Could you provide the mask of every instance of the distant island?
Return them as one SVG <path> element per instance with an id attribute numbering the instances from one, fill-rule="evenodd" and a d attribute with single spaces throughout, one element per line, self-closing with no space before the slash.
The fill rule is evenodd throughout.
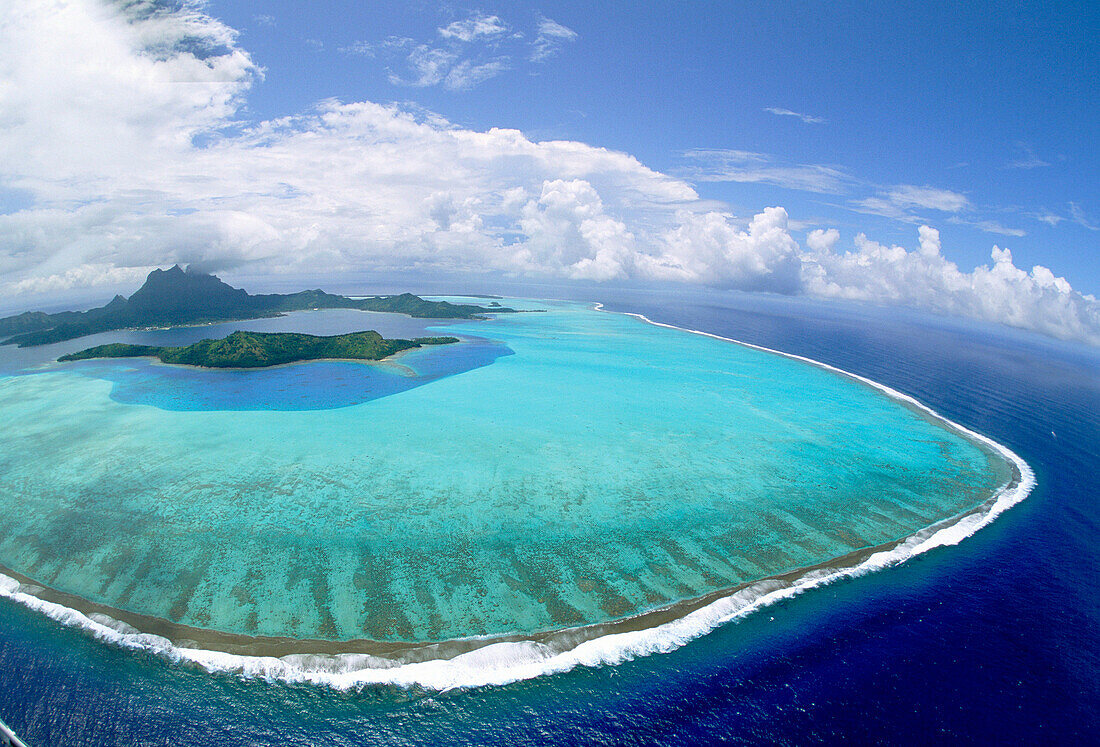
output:
<path id="1" fill-rule="evenodd" d="M 206 339 L 184 347 L 163 347 L 114 343 L 94 347 L 60 357 L 62 362 L 100 358 L 155 357 L 165 363 L 216 368 L 261 368 L 308 360 L 335 359 L 380 360 L 401 351 L 428 345 L 439 345 L 459 342 L 456 337 L 432 337 L 407 339 L 385 339 L 377 331 L 367 331 L 331 336 L 320 336 L 298 333 L 265 333 L 237 331 L 222 339 Z"/>
<path id="2" fill-rule="evenodd" d="M 120 295 L 104 306 L 86 311 L 69 311 L 56 313 L 30 312 L 0 319 L 0 338 L 8 338 L 3 343 L 27 347 L 48 344 L 118 329 L 178 326 L 280 316 L 288 312 L 315 309 L 339 308 L 398 313 L 420 318 L 481 319 L 485 313 L 510 313 L 516 310 L 493 303 L 491 308 L 443 301 L 429 301 L 409 293 L 355 299 L 318 290 L 308 290 L 290 294 L 249 294 L 245 290 L 232 287 L 213 275 L 183 269 L 178 264 L 170 269 L 151 272 L 142 287 L 127 299 Z"/>

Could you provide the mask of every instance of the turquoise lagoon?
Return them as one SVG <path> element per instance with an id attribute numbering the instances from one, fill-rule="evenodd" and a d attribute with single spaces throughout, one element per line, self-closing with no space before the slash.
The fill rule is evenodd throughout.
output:
<path id="1" fill-rule="evenodd" d="M 923 528 L 974 510 L 1020 476 L 999 452 L 922 411 L 848 376 L 787 357 L 570 302 L 507 302 L 543 311 L 428 328 L 465 338 L 459 345 L 413 351 L 385 363 L 315 362 L 256 372 L 185 369 L 132 360 L 43 365 L 0 375 L 0 564 L 24 578 L 139 626 L 153 619 L 176 625 L 174 635 L 211 646 L 266 638 L 335 650 L 383 651 L 384 644 L 427 643 L 484 637 L 534 638 L 565 629 L 631 624 L 655 609 L 668 616 L 710 595 L 896 542 Z M 314 316 L 293 314 L 283 324 L 309 332 Z"/>

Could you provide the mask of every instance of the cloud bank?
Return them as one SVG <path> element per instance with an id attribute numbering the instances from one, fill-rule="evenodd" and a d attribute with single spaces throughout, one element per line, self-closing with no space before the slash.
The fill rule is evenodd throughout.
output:
<path id="1" fill-rule="evenodd" d="M 0 284 L 8 296 L 135 281 L 152 266 L 183 262 L 215 270 L 247 268 L 250 273 L 329 273 L 415 269 L 609 281 L 640 279 L 902 304 L 1005 323 L 1100 344 L 1100 304 L 1041 266 L 1028 272 L 1014 266 L 1009 251 L 994 247 L 991 264 L 965 272 L 943 256 L 937 231 L 921 225 L 916 248 L 886 247 L 858 234 L 852 249 L 840 251 L 841 233 L 824 227 L 803 236 L 791 228 L 786 209 L 772 206 L 744 221 L 699 196 L 690 182 L 649 169 L 630 155 L 573 141 L 532 141 L 516 130 L 471 131 L 431 114 L 368 102 L 326 101 L 299 115 L 249 125 L 237 120 L 250 85 L 262 75 L 233 32 L 193 3 L 170 7 L 151 2 L 102 3 L 98 0 L 56 0 L 5 5 L 0 11 L 0 147 Z M 889 204 L 922 206 L 952 215 L 967 206 L 966 196 L 922 187 L 900 187 L 882 196 Z M 760 154 L 722 150 L 717 160 L 724 171 L 762 182 L 779 177 Z M 439 30 L 462 42 L 507 34 L 499 18 L 478 16 Z M 830 188 L 845 175 L 816 170 L 795 175 Z M 544 23 L 547 39 L 568 40 L 565 31 Z"/>
<path id="2" fill-rule="evenodd" d="M 911 251 L 898 246 L 887 247 L 871 240 L 861 233 L 854 238 L 855 250 L 838 253 L 831 250 L 836 238 L 815 231 L 808 238 L 809 251 L 803 255 L 802 279 L 804 292 L 818 296 L 912 306 L 951 315 L 964 316 L 1033 330 L 1060 337 L 1100 344 L 1100 301 L 1093 296 L 1075 292 L 1064 278 L 1055 276 L 1047 267 L 1036 266 L 1029 272 L 1014 266 L 1011 251 L 994 246 L 991 252 L 992 263 L 965 273 L 942 255 L 939 231 L 927 226 L 919 226 L 918 247 Z"/>

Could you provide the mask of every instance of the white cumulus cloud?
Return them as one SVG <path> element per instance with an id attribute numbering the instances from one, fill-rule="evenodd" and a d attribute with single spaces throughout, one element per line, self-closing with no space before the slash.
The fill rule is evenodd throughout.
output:
<path id="1" fill-rule="evenodd" d="M 814 229 L 807 234 L 806 242 L 809 249 L 813 251 L 821 253 L 830 251 L 839 240 L 840 236 L 838 229 L 832 228 L 828 229 Z"/>
<path id="2" fill-rule="evenodd" d="M 181 261 L 216 271 L 244 266 L 251 274 L 405 270 L 496 273 L 612 281 L 632 278 L 905 304 L 1001 322 L 1100 344 L 1100 306 L 1046 268 L 1016 269 L 1007 249 L 994 248 L 992 264 L 964 272 L 943 256 L 937 231 L 922 225 L 914 250 L 880 245 L 860 233 L 851 251 L 838 252 L 838 230 L 811 230 L 800 247 L 784 207 L 767 207 L 746 221 L 699 197 L 690 182 L 648 168 L 630 155 L 573 141 L 534 141 L 514 129 L 469 130 L 428 112 L 367 102 L 324 101 L 302 114 L 247 125 L 236 119 L 250 87 L 262 74 L 231 30 L 193 5 L 105 4 L 97 0 L 29 0 L 0 6 L 0 186 L 26 196 L 17 208 L 0 214 L 0 288 L 7 296 L 134 283 L 151 268 Z M 716 150 L 700 156 L 705 168 L 759 181 L 802 178 L 822 191 L 844 188 L 846 174 L 818 169 L 783 176 L 766 155 Z M 879 197 L 896 208 L 921 207 L 957 216 L 969 203 L 960 192 L 898 186 Z M 488 73 L 455 61 L 436 67 L 427 53 L 417 74 L 445 85 L 448 75 L 470 81 Z M 545 33 L 563 41 L 574 37 L 559 30 Z M 411 53 L 412 41 L 392 43 Z"/>
<path id="3" fill-rule="evenodd" d="M 521 269 L 548 274 L 561 274 L 580 279 L 605 280 L 625 278 L 633 274 L 631 264 L 636 252 L 633 236 L 622 221 L 610 216 L 605 212 L 602 200 L 591 184 L 583 179 L 561 180 L 544 181 L 539 198 L 530 200 L 523 208 L 520 226 L 528 239 L 514 257 Z"/>
<path id="4" fill-rule="evenodd" d="M 476 39 L 486 37 L 490 38 L 498 36 L 508 31 L 508 27 L 497 15 L 476 14 L 467 19 L 453 22 L 445 27 L 438 28 L 438 32 L 441 37 L 448 39 L 454 39 L 464 42 L 470 42 Z"/>
<path id="5" fill-rule="evenodd" d="M 731 216 L 712 211 L 703 214 L 683 212 L 678 217 L 678 224 L 663 235 L 664 250 L 658 255 L 640 257 L 639 267 L 643 275 L 660 280 L 671 280 L 750 290 L 769 290 L 779 292 L 797 292 L 799 285 L 798 244 L 789 233 L 787 211 L 781 207 L 770 207 L 754 217 L 745 232 L 734 227 Z"/>
<path id="6" fill-rule="evenodd" d="M 803 255 L 803 282 L 805 292 L 819 296 L 913 306 L 952 315 L 965 316 L 1035 330 L 1060 337 L 1077 339 L 1100 345 L 1100 302 L 1093 296 L 1076 292 L 1064 278 L 1057 277 L 1046 267 L 1036 266 L 1029 272 L 1014 266 L 1011 251 L 994 246 L 991 253 L 992 264 L 980 266 L 967 273 L 943 256 L 939 232 L 929 226 L 919 226 L 918 248 L 911 251 L 899 246 L 886 246 L 869 239 L 862 233 L 855 237 L 855 251 L 837 253 L 828 248 L 819 248 Z"/>

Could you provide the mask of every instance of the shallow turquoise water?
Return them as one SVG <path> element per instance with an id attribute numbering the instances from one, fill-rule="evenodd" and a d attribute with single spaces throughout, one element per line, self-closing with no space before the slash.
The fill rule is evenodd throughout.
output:
<path id="1" fill-rule="evenodd" d="M 466 339 L 462 345 L 427 347 L 405 352 L 387 361 L 370 364 L 354 361 L 314 361 L 304 364 L 258 369 L 213 370 L 187 366 L 169 366 L 150 358 L 129 359 L 120 364 L 117 360 L 90 360 L 74 364 L 70 370 L 112 382 L 111 398 L 119 403 L 145 405 L 172 410 L 315 410 L 350 406 L 388 396 L 491 363 L 498 357 L 513 354 L 507 346 L 489 340 Z"/>
<path id="2" fill-rule="evenodd" d="M 170 409 L 175 369 L 122 361 L 0 378 L 0 511 L 12 518 L 0 544 L 0 563 L 50 586 L 107 605 L 195 626 L 239 633 L 307 638 L 433 641 L 475 635 L 538 631 L 605 621 L 822 561 L 902 536 L 976 505 L 1010 476 L 1004 462 L 867 386 L 800 361 L 572 304 L 539 303 L 550 311 L 446 326 L 446 333 L 490 338 L 514 353 L 476 367 L 444 365 L 446 348 L 414 352 L 398 360 L 425 384 L 334 409 L 255 409 L 258 388 L 233 388 L 240 407 L 226 407 L 232 372 L 202 372 L 220 392 L 215 409 Z M 312 363 L 264 372 L 298 379 L 336 364 Z M 137 386 L 159 394 L 126 399 L 118 390 Z M 479 342 L 449 349 L 457 362 Z"/>

